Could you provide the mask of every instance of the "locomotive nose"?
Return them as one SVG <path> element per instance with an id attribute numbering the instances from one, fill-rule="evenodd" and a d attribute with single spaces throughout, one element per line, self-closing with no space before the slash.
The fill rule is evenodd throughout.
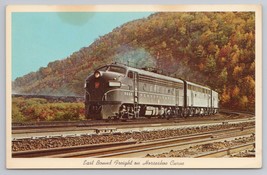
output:
<path id="1" fill-rule="evenodd" d="M 115 73 L 108 73 L 99 71 L 95 71 L 87 80 L 85 86 L 86 91 L 90 94 L 90 100 L 93 101 L 102 101 L 103 99 L 104 94 L 108 91 L 114 88 L 118 88 L 121 87 L 120 77 L 121 76 Z"/>

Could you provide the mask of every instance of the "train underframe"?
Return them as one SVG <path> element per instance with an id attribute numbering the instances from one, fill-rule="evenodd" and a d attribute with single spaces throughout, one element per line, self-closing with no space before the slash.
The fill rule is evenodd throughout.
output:
<path id="1" fill-rule="evenodd" d="M 108 102 L 102 103 L 104 102 L 100 103 L 92 103 L 88 105 L 87 104 L 86 111 L 87 117 L 91 119 L 127 119 L 142 118 L 140 117 L 153 118 L 151 117 L 158 118 L 164 118 L 168 119 L 178 117 L 200 116 L 211 115 L 215 114 L 218 112 L 218 108 L 200 107 L 192 107 L 172 106 L 154 105 L 150 105 L 138 104 L 140 105 L 136 106 L 133 104 L 123 104 L 119 102 Z"/>

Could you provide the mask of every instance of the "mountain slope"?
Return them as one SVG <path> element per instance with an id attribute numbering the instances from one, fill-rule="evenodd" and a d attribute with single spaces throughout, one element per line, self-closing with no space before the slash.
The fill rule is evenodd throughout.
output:
<path id="1" fill-rule="evenodd" d="M 127 61 L 134 62 L 138 67 L 149 66 L 158 67 L 184 79 L 209 86 L 216 90 L 220 93 L 221 103 L 223 107 L 231 107 L 239 109 L 246 109 L 253 110 L 255 105 L 255 14 L 250 12 L 231 12 L 223 13 L 193 12 L 191 13 L 158 13 L 151 15 L 147 18 L 133 21 L 116 28 L 112 32 L 100 37 L 92 44 L 77 51 L 64 60 L 51 62 L 47 67 L 40 68 L 39 71 L 30 73 L 22 77 L 16 79 L 13 83 L 13 92 L 31 94 L 70 95 L 82 95 L 84 81 L 87 75 L 94 69 L 99 66 L 116 61 L 127 63 Z"/>

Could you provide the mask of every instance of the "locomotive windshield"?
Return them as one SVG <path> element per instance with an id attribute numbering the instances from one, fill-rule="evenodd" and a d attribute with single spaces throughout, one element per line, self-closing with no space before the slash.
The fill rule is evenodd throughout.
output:
<path id="1" fill-rule="evenodd" d="M 105 67 L 100 67 L 100 68 L 96 70 L 100 71 L 106 71 L 108 67 L 109 66 L 103 66 Z"/>
<path id="2" fill-rule="evenodd" d="M 126 73 L 126 69 L 122 67 L 114 66 L 110 66 L 108 70 L 108 71 L 113 72 L 124 74 Z"/>
<path id="3" fill-rule="evenodd" d="M 97 69 L 97 71 L 101 71 L 106 72 L 106 71 L 119 73 L 122 74 L 126 74 L 126 69 L 122 67 L 116 66 L 102 66 L 104 67 L 99 67 L 101 68 Z"/>

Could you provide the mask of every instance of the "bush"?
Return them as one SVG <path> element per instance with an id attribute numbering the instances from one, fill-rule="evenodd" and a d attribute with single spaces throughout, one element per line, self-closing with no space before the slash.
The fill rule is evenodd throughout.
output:
<path id="1" fill-rule="evenodd" d="M 48 102 L 47 100 L 43 99 L 34 98 L 30 99 L 26 99 L 21 97 L 16 97 L 12 98 L 12 122 L 28 122 L 49 121 L 64 121 L 83 120 L 85 119 L 84 112 L 84 104 L 80 102 L 71 103 L 59 102 L 54 103 L 52 102 Z"/>

